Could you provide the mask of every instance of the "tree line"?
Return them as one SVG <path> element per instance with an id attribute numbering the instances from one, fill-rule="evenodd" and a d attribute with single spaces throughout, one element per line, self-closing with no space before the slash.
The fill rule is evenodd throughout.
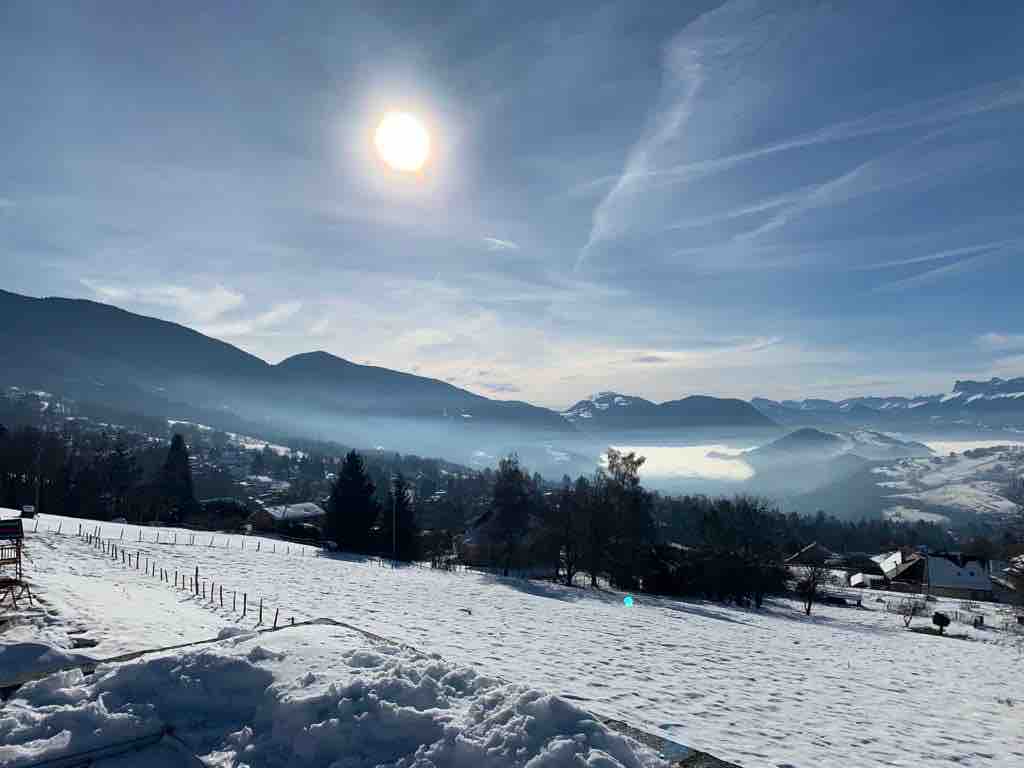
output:
<path id="1" fill-rule="evenodd" d="M 179 522 L 197 509 L 187 447 L 181 435 L 175 435 L 169 446 L 132 433 L 116 435 L 78 430 L 72 422 L 61 431 L 22 427 L 12 430 L 0 425 L 0 505 L 15 509 L 30 505 L 45 513 L 102 519 L 122 518 L 138 522 L 150 521 Z"/>

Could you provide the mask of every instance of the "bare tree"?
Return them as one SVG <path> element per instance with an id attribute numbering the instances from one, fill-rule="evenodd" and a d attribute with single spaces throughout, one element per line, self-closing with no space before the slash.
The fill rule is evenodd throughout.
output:
<path id="1" fill-rule="evenodd" d="M 904 626 L 909 628 L 912 620 L 925 609 L 925 604 L 920 601 L 908 598 L 901 601 L 897 606 L 897 611 L 904 621 Z"/>
<path id="2" fill-rule="evenodd" d="M 823 591 L 823 587 L 830 581 L 831 577 L 830 569 L 823 563 L 812 563 L 801 567 L 797 584 L 797 591 L 802 598 L 806 615 L 810 616 L 814 605 Z"/>

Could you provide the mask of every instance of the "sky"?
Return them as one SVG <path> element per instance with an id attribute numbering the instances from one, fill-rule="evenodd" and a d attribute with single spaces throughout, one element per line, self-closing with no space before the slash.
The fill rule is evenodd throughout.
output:
<path id="1" fill-rule="evenodd" d="M 613 2 L 325 3 L 40 3 L 9 0 L 0 6 L 0 260 L 3 288 L 31 295 L 89 298 L 187 325 L 272 361 L 319 348 L 348 359 L 436 377 L 485 395 L 563 408 L 595 391 L 612 390 L 661 401 L 699 393 L 750 398 L 948 392 L 956 378 L 1024 375 L 1024 5 L 1016 3 Z M 416 114 L 431 134 L 432 157 L 420 174 L 391 172 L 374 153 L 373 128 L 390 109 Z"/>

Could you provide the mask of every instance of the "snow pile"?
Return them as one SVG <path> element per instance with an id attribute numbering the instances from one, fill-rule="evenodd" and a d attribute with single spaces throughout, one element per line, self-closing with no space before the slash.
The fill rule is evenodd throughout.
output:
<path id="1" fill-rule="evenodd" d="M 429 768 L 433 766 L 529 766 L 533 768 L 576 766 L 642 768 L 665 763 L 624 737 L 611 732 L 583 710 L 563 700 L 523 686 L 510 685 L 413 650 L 370 641 L 349 630 L 323 625 L 297 627 L 258 637 L 246 636 L 227 640 L 221 645 L 102 668 L 91 678 L 74 669 L 23 686 L 0 719 L 0 763 L 14 767 L 150 734 L 168 726 L 209 765 L 374 766 Z"/>
<path id="2" fill-rule="evenodd" d="M 40 674 L 91 660 L 88 656 L 67 653 L 47 643 L 41 642 L 11 642 L 5 636 L 5 641 L 0 647 L 0 682 L 14 681 L 29 676 Z"/>

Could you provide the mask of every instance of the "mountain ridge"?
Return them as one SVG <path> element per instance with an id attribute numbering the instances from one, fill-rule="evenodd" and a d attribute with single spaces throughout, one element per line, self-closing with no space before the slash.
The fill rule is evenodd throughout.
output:
<path id="1" fill-rule="evenodd" d="M 860 424 L 878 427 L 888 426 L 912 428 L 973 425 L 982 428 L 1024 427 L 1024 376 L 1007 379 L 994 377 L 986 381 L 956 380 L 951 391 L 947 393 L 907 397 L 863 396 L 834 401 L 818 398 L 780 401 L 757 397 L 751 399 L 751 404 L 767 417 L 787 426 L 848 425 Z"/>
<path id="2" fill-rule="evenodd" d="M 611 391 L 595 393 L 588 399 L 581 400 L 560 414 L 580 429 L 592 432 L 695 428 L 724 425 L 739 427 L 776 427 L 776 423 L 759 412 L 747 402 L 734 398 L 718 398 L 705 395 L 693 395 L 660 403 Z"/>
<path id="3" fill-rule="evenodd" d="M 555 411 L 518 400 L 495 400 L 440 380 L 388 368 L 358 364 L 322 350 L 295 354 L 273 364 L 223 341 L 177 323 L 137 314 L 111 305 L 84 299 L 36 298 L 0 290 L 0 375 L 7 383 L 53 390 L 79 401 L 116 406 L 149 416 L 179 418 L 190 413 L 218 423 L 236 417 L 303 434 L 320 436 L 327 432 L 350 444 L 376 445 L 386 433 L 408 449 L 444 455 L 447 445 L 463 438 L 481 452 L 515 449 L 519 440 L 547 435 L 570 437 L 580 432 L 570 419 Z M 671 429 L 714 424 L 730 427 L 750 422 L 771 423 L 744 401 L 695 396 L 654 406 L 670 417 Z"/>

